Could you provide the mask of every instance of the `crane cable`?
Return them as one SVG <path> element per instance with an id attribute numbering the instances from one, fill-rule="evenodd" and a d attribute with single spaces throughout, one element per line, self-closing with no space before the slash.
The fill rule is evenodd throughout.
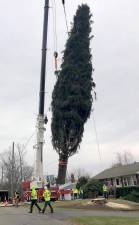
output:
<path id="1" fill-rule="evenodd" d="M 55 0 L 52 0 L 53 8 L 52 6 L 53 20 L 53 29 L 54 43 L 54 51 L 57 51 L 57 27 L 56 23 L 57 19 L 56 7 L 56 3 Z"/>
<path id="2" fill-rule="evenodd" d="M 32 134 L 23 145 L 24 146 L 24 150 L 25 150 L 33 137 L 36 133 L 36 132 L 35 130 Z"/>
<path id="3" fill-rule="evenodd" d="M 64 11 L 65 19 L 67 32 L 67 33 L 69 37 L 69 32 L 67 19 L 67 15 L 65 5 L 65 0 L 62 0 L 63 7 Z"/>
<path id="4" fill-rule="evenodd" d="M 54 0 L 52 0 L 53 8 L 52 6 L 53 18 L 53 29 L 54 45 L 54 58 L 55 70 L 55 74 L 58 75 L 58 71 L 57 60 L 58 56 L 57 45 L 57 31 L 56 27 L 57 27 L 56 23 L 57 19 L 56 8 L 56 1 Z M 65 5 L 65 0 L 62 0 L 62 3 L 64 11 L 66 26 L 68 36 L 69 36 L 69 32 L 67 18 L 66 10 Z"/>
<path id="5" fill-rule="evenodd" d="M 52 6 L 53 18 L 53 33 L 54 47 L 54 59 L 55 71 L 56 73 L 58 69 L 57 62 L 58 55 L 57 46 L 57 27 L 56 23 L 57 19 L 56 8 L 56 4 L 55 0 L 52 0 L 53 8 Z"/>
<path id="6" fill-rule="evenodd" d="M 96 128 L 96 124 L 95 120 L 94 113 L 92 113 L 93 123 L 94 123 L 94 127 L 96 138 L 97 145 L 99 157 L 101 164 L 102 168 L 103 167 L 102 158 L 101 156 L 100 145 L 98 138 L 97 129 Z"/>

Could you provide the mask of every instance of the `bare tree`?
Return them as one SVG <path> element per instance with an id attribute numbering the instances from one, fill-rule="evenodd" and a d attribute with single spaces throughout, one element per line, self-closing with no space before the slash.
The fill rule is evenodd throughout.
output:
<path id="1" fill-rule="evenodd" d="M 24 145 L 17 144 L 16 146 L 18 151 L 19 160 L 20 170 L 20 179 L 22 182 L 23 178 L 23 168 L 25 161 L 24 163 L 25 159 L 24 161 L 25 153 L 26 153 Z"/>
<path id="2" fill-rule="evenodd" d="M 123 155 L 123 163 L 127 165 L 133 163 L 135 161 L 133 156 L 131 152 L 129 151 L 125 151 Z"/>
<path id="3" fill-rule="evenodd" d="M 116 159 L 114 163 L 113 162 L 112 167 L 116 167 L 122 165 L 126 165 L 130 164 L 134 162 L 134 158 L 131 152 L 129 151 L 124 151 L 123 153 L 117 152 L 116 155 Z"/>
<path id="4" fill-rule="evenodd" d="M 22 174 L 23 172 L 23 180 L 30 180 L 32 176 L 34 171 L 33 167 L 28 165 L 25 163 L 23 167 Z"/>
<path id="5" fill-rule="evenodd" d="M 31 179 L 33 171 L 33 168 L 26 163 L 25 160 L 25 151 L 24 147 L 19 144 L 17 144 L 15 150 L 12 146 L 12 150 L 10 147 L 7 151 L 4 151 L 1 155 L 1 160 L 0 164 L 1 172 L 1 181 L 0 188 L 8 189 L 11 195 L 12 196 L 15 190 L 17 190 L 21 192 L 21 183 L 23 179 Z"/>
<path id="6" fill-rule="evenodd" d="M 89 177 L 91 176 L 87 173 L 89 172 L 86 172 L 84 168 L 75 168 L 77 169 L 73 169 L 68 175 L 67 173 L 67 180 L 72 180 L 73 178 L 72 178 L 74 174 L 74 178 L 75 181 L 79 180 L 80 177 Z"/>

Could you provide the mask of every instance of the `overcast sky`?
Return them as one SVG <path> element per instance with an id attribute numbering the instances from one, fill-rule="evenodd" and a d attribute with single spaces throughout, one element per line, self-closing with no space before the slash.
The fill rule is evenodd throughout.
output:
<path id="1" fill-rule="evenodd" d="M 91 46 L 95 71 L 93 75 L 96 83 L 97 100 L 94 104 L 94 112 L 85 126 L 85 130 L 82 143 L 78 153 L 69 159 L 68 173 L 77 168 L 83 168 L 88 172 L 93 175 L 110 166 L 116 159 L 116 152 L 130 151 L 136 161 L 139 161 L 139 78 L 139 28 L 138 24 L 139 18 L 139 0 L 67 0 L 66 3 L 67 16 L 69 28 L 78 5 L 82 3 L 88 3 L 93 14 L 94 23 L 92 27 L 92 32 L 95 36 L 91 43 Z M 43 12 L 44 0 L 0 0 L 0 119 L 0 152 L 8 149 L 12 142 L 25 144 L 35 131 L 36 117 L 38 113 L 41 54 L 42 36 Z M 51 95 L 55 82 L 53 53 L 54 49 L 53 40 L 53 31 L 52 8 L 50 8 L 49 15 L 49 25 L 48 44 L 46 86 L 46 96 L 45 111 L 49 119 L 49 122 L 46 127 L 44 153 L 44 170 L 49 174 L 57 174 L 58 160 L 58 156 L 52 148 L 50 122 L 51 124 L 51 112 L 49 111 L 51 100 Z M 55 0 L 57 13 L 57 29 L 59 60 L 59 64 L 62 56 L 61 52 L 64 48 L 64 45 L 67 37 L 63 10 L 61 0 Z M 32 166 L 35 159 L 35 153 L 32 146 L 35 144 L 35 134 L 27 146 L 27 160 Z M 94 121 L 95 120 L 97 135 L 97 139 L 95 134 Z M 50 5 L 53 7 L 54 0 L 50 0 Z M 98 149 L 98 141 L 99 143 L 99 152 Z"/>

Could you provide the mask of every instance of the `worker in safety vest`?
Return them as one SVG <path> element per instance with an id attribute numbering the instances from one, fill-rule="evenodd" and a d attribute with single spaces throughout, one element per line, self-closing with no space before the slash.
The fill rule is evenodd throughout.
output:
<path id="1" fill-rule="evenodd" d="M 50 202 L 51 192 L 48 190 L 47 185 L 44 189 L 43 198 L 44 196 L 44 202 L 45 200 L 44 206 L 42 212 L 43 214 L 45 212 L 47 205 L 48 205 L 51 210 L 51 214 L 52 213 L 54 212 Z"/>
<path id="2" fill-rule="evenodd" d="M 31 202 L 30 209 L 29 213 L 32 213 L 34 204 L 38 209 L 39 212 L 41 212 L 41 208 L 40 207 L 37 203 L 37 192 L 34 185 L 33 187 L 32 185 L 31 192 Z"/>
<path id="3" fill-rule="evenodd" d="M 75 201 L 78 197 L 78 190 L 79 189 L 75 188 L 73 189 L 74 199 Z"/>
<path id="4" fill-rule="evenodd" d="M 104 198 L 108 199 L 108 191 L 109 193 L 107 185 L 105 183 L 103 186 L 103 194 Z"/>

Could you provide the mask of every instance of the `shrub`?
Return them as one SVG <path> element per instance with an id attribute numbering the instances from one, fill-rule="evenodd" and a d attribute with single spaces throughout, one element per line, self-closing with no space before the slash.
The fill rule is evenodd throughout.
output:
<path id="1" fill-rule="evenodd" d="M 129 194 L 124 197 L 123 199 L 136 202 L 139 202 L 139 192 L 138 192 L 134 190 L 135 191 L 133 191 Z"/>
<path id="2" fill-rule="evenodd" d="M 89 180 L 86 185 L 83 186 L 84 194 L 84 198 L 93 198 L 99 196 L 97 195 L 102 195 L 102 185 L 103 185 L 101 181 L 95 180 L 93 179 L 89 179 Z"/>
<path id="3" fill-rule="evenodd" d="M 135 195 L 133 196 L 137 195 L 137 192 L 139 195 L 139 187 L 133 186 L 129 187 L 122 187 L 116 188 L 116 198 L 123 197 L 127 196 L 125 197 L 132 195 L 132 196 Z"/>
<path id="4" fill-rule="evenodd" d="M 85 184 L 86 185 L 89 180 L 89 177 L 87 176 L 81 176 L 78 180 L 76 187 L 78 189 L 82 188 Z"/>

